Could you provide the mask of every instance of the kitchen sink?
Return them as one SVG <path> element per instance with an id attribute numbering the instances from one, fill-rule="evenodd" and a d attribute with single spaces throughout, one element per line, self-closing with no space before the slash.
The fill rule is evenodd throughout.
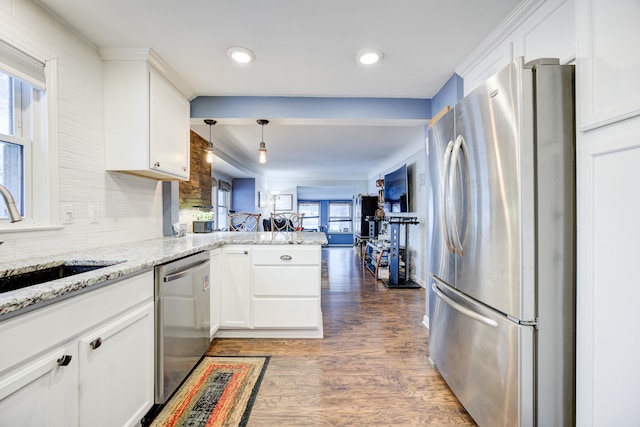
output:
<path id="1" fill-rule="evenodd" d="M 117 263 L 68 262 L 53 266 L 49 265 L 41 268 L 37 268 L 32 271 L 0 277 L 0 293 L 21 289 L 26 287 L 51 281 L 110 266 Z"/>

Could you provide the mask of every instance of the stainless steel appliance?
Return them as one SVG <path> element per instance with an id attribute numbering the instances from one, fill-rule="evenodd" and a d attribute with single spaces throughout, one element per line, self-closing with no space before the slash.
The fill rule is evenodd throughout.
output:
<path id="1" fill-rule="evenodd" d="M 574 66 L 560 66 L 557 60 L 537 60 L 526 64 L 519 58 L 468 95 L 429 130 L 428 155 L 434 218 L 429 228 L 430 242 L 429 270 L 431 279 L 429 301 L 430 335 L 430 358 L 459 400 L 480 426 L 569 426 L 575 423 L 575 176 Z"/>
<path id="2" fill-rule="evenodd" d="M 166 402 L 201 358 L 210 344 L 210 289 L 210 257 L 209 252 L 202 252 L 156 267 L 155 272 L 156 347 L 155 376 L 155 404 L 162 404 Z"/>

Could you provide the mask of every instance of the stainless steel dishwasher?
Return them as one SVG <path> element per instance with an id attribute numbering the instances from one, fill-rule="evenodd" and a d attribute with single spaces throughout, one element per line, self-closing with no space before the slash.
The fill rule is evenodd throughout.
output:
<path id="1" fill-rule="evenodd" d="M 155 267 L 155 330 L 156 336 L 155 367 L 155 404 L 164 404 L 171 396 L 201 358 L 210 344 L 210 300 L 209 279 L 210 273 L 209 252 L 205 251 Z"/>

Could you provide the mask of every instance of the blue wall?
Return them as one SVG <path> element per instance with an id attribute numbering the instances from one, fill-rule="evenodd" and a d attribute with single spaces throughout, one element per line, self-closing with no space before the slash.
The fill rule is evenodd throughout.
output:
<path id="1" fill-rule="evenodd" d="M 256 204 L 256 200 L 257 194 L 255 188 L 255 178 L 234 178 L 232 184 L 232 194 L 231 209 L 237 212 L 245 212 L 254 213 Z"/>
<path id="2" fill-rule="evenodd" d="M 319 231 L 324 231 L 327 237 L 329 247 L 330 245 L 347 245 L 349 246 L 353 244 L 353 233 L 329 233 L 328 231 L 329 206 L 329 202 L 352 202 L 352 200 L 338 200 L 334 199 L 330 200 L 308 199 L 299 199 L 298 202 L 309 201 L 318 202 L 320 205 Z"/>
<path id="3" fill-rule="evenodd" d="M 430 119 L 432 111 L 430 99 L 392 98 L 333 98 L 299 97 L 262 97 L 248 96 L 244 97 L 226 96 L 199 96 L 191 101 L 191 118 L 215 117 L 219 119 L 230 118 L 244 118 L 267 117 L 271 119 L 280 118 L 301 118 L 324 119 L 340 118 L 365 119 Z"/>
<path id="4" fill-rule="evenodd" d="M 452 76 L 431 100 L 432 116 L 439 112 L 448 105 L 448 106 L 452 107 L 460 100 L 464 97 L 463 86 L 463 79 L 458 75 L 454 73 Z"/>

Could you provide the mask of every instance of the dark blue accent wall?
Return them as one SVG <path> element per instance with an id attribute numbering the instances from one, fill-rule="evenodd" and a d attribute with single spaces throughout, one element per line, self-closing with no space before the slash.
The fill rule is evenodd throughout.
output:
<path id="1" fill-rule="evenodd" d="M 257 194 L 255 188 L 255 178 L 235 178 L 232 182 L 232 194 L 231 209 L 237 212 L 247 212 L 254 213 L 256 204 L 256 200 Z"/>

